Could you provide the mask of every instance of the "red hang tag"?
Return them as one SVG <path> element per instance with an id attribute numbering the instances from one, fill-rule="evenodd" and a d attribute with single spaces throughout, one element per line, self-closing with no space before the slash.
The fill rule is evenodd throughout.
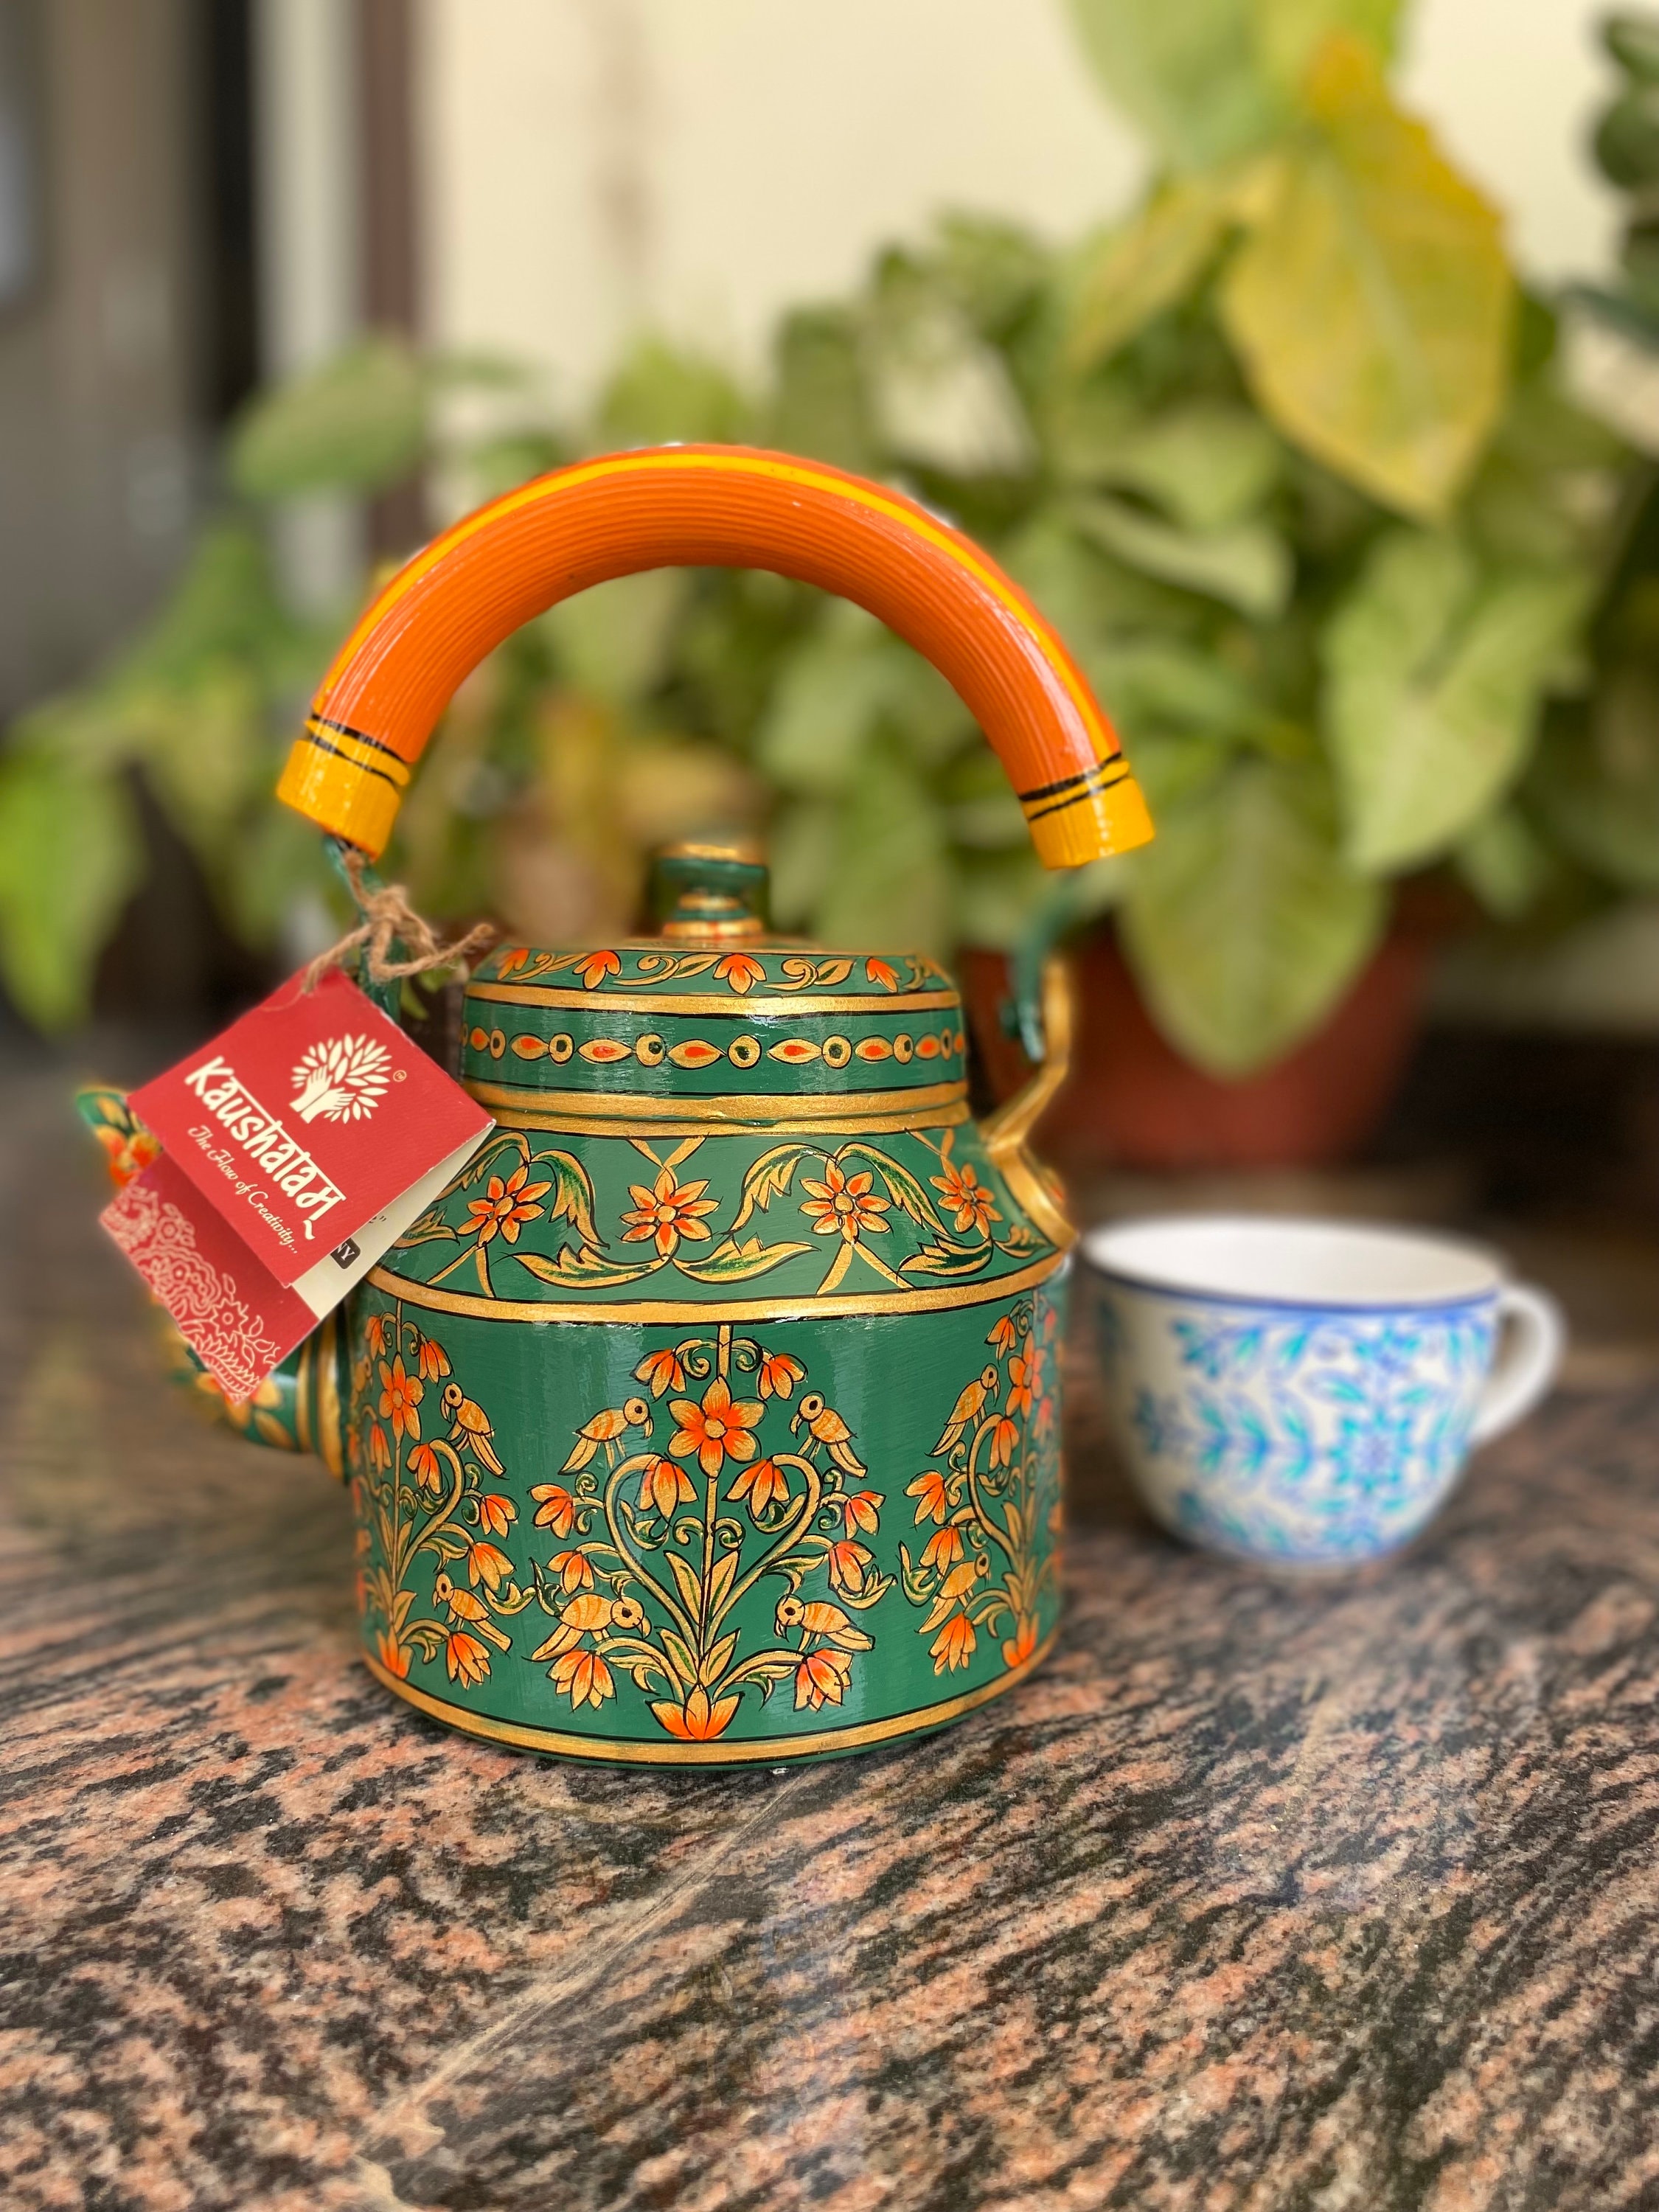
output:
<path id="1" fill-rule="evenodd" d="M 362 1278 L 470 1156 L 494 1123 L 487 1114 L 337 969 L 307 993 L 296 976 L 214 1040 L 130 1096 L 130 1109 L 161 1141 L 164 1155 L 127 1186 L 101 1218 L 228 1395 L 245 1398 Z"/>

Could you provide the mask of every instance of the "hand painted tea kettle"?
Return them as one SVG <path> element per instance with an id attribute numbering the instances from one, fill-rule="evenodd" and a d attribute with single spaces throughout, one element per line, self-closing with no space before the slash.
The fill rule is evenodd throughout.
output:
<path id="1" fill-rule="evenodd" d="M 938 1727 L 1015 1684 L 1042 1657 L 1057 1622 L 1059 1297 L 1072 1231 L 1024 1139 L 1064 1069 L 1062 1000 L 1049 998 L 1048 1058 L 1026 1090 L 980 1128 L 968 1117 L 962 1003 L 948 976 L 920 956 L 811 949 L 768 934 L 763 868 L 737 848 L 682 845 L 658 863 L 660 938 L 578 951 L 497 950 L 466 990 L 463 1079 L 499 1125 L 460 1176 L 301 1354 L 294 1380 L 239 1415 L 251 1430 L 316 1444 L 349 1482 L 359 1526 L 359 1596 L 368 1663 L 387 1686 L 435 1717 L 508 1745 L 615 1762 L 731 1764 L 841 1753 Z M 1112 732 L 1060 643 L 1019 591 L 970 542 L 895 492 L 813 463 L 745 449 L 672 447 L 595 459 L 527 485 L 463 520 L 412 561 L 368 610 L 325 679 L 279 787 L 289 805 L 373 858 L 384 846 L 412 768 L 458 682 L 520 623 L 584 586 L 655 565 L 760 566 L 854 599 L 927 654 L 956 686 L 1010 769 L 1042 859 L 1061 868 L 1143 842 L 1151 823 Z"/>

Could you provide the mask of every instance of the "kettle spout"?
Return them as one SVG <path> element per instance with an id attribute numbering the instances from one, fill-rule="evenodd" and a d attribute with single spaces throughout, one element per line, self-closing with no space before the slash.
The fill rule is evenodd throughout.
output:
<path id="1" fill-rule="evenodd" d="M 343 1334 L 334 1315 L 326 1317 L 246 1401 L 228 1400 L 167 1316 L 157 1307 L 171 1376 L 214 1418 L 259 1444 L 296 1452 L 314 1453 L 337 1479 L 344 1476 L 344 1415 L 349 1386 Z M 75 1107 L 103 1149 L 112 1181 L 120 1189 L 154 1160 L 161 1150 L 158 1141 L 131 1111 L 123 1091 L 108 1085 L 87 1085 L 76 1091 Z"/>

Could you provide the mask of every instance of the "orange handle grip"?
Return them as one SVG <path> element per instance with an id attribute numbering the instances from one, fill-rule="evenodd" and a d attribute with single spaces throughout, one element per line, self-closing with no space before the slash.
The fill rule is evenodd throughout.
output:
<path id="1" fill-rule="evenodd" d="M 1038 854 L 1049 867 L 1069 866 L 1139 845 L 1152 835 L 1148 812 L 1109 723 L 1058 637 L 1024 594 L 976 545 L 898 493 L 820 464 L 746 448 L 684 447 L 639 450 L 585 461 L 530 483 L 473 513 L 433 542 L 391 580 L 356 626 L 325 677 L 278 785 L 278 796 L 303 815 L 374 857 L 384 848 L 412 769 L 456 687 L 477 664 L 528 618 L 591 585 L 656 566 L 705 565 L 763 568 L 859 602 L 928 658 L 956 688 L 1001 758 L 1023 805 Z"/>

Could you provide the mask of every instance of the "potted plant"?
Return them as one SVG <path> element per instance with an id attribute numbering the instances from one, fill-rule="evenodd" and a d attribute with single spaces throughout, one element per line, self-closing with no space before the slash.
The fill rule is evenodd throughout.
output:
<path id="1" fill-rule="evenodd" d="M 398 866 L 434 913 L 466 911 L 501 884 L 514 927 L 544 936 L 624 915 L 662 813 L 765 821 L 779 920 L 825 939 L 1002 948 L 1109 919 L 1084 958 L 1098 1062 L 1073 1093 L 1131 1153 L 1314 1154 L 1353 1139 L 1410 1042 L 1421 952 L 1408 922 L 1426 878 L 1504 918 L 1537 900 L 1547 785 L 1535 765 L 1547 702 L 1583 693 L 1585 624 L 1615 549 L 1624 449 L 1561 393 L 1553 313 L 1515 283 L 1495 214 L 1388 88 L 1389 8 L 1341 0 L 1316 10 L 1206 9 L 1200 21 L 1146 0 L 1073 0 L 1084 52 L 1154 149 L 1158 178 L 1131 216 L 1062 252 L 994 222 L 948 220 L 928 241 L 885 251 L 853 296 L 785 315 L 763 388 L 744 392 L 715 368 L 653 341 L 635 352 L 579 431 L 548 420 L 526 383 L 473 364 L 416 361 L 384 341 L 257 408 L 232 447 L 228 476 L 241 513 L 202 560 L 240 563 L 251 609 L 260 506 L 330 483 L 374 489 L 436 458 L 472 497 L 584 447 L 682 436 L 769 441 L 905 483 L 989 545 L 1062 629 L 1122 730 L 1159 822 L 1154 847 L 1052 889 L 1030 857 L 1018 810 L 959 702 L 908 650 L 856 610 L 763 574 L 658 575 L 602 587 L 521 633 L 459 700 L 409 806 Z M 267 613 L 248 624 L 200 574 L 182 595 L 206 599 L 171 663 L 179 699 L 206 681 L 238 700 L 245 775 L 204 836 L 233 898 L 302 864 L 250 793 L 267 775 L 310 643 Z M 136 703 L 155 666 L 143 653 L 105 685 L 25 725 L 0 773 L 0 848 L 27 855 L 31 777 L 101 776 L 127 761 L 166 786 L 164 715 Z M 74 1004 L 29 982 L 29 930 L 67 974 L 108 927 L 132 865 L 117 804 L 106 810 L 72 943 L 40 915 L 52 882 L 0 902 L 0 957 L 13 992 L 40 1016 Z M 456 379 L 494 384 L 498 428 L 459 440 L 447 429 Z M 622 763 L 621 811 L 592 802 L 599 761 Z"/>

